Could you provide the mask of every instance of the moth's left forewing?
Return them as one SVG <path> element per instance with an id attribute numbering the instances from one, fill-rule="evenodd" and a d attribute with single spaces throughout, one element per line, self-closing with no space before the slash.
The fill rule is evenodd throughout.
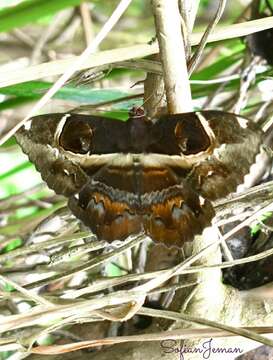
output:
<path id="1" fill-rule="evenodd" d="M 65 156 L 62 153 L 56 144 L 56 132 L 61 123 L 71 115 L 65 114 L 49 114 L 35 117 L 30 120 L 15 135 L 18 142 L 25 154 L 27 154 L 31 162 L 33 162 L 36 168 L 41 174 L 42 178 L 48 185 L 52 189 L 58 194 L 62 194 L 68 196 L 76 192 L 86 183 L 87 179 L 86 175 L 79 165 L 71 161 Z"/>
<path id="2" fill-rule="evenodd" d="M 109 119 L 105 117 L 63 113 L 57 113 L 37 116 L 31 119 L 16 134 L 17 141 L 41 174 L 43 180 L 47 182 L 48 186 L 57 193 L 69 196 L 79 192 L 89 180 L 90 177 L 100 169 L 118 157 L 118 152 L 122 149 L 128 147 L 128 139 L 126 123 L 116 120 Z"/>
<path id="3" fill-rule="evenodd" d="M 237 186 L 242 182 L 245 175 L 249 173 L 250 166 L 254 163 L 256 156 L 259 152 L 262 139 L 262 133 L 256 125 L 250 120 L 235 114 L 218 111 L 204 111 L 195 114 L 200 118 L 207 122 L 209 126 L 215 135 L 216 143 L 212 153 L 207 159 L 194 166 L 192 172 L 188 178 L 191 185 L 206 198 L 213 200 L 226 196 L 229 193 L 235 191 Z"/>

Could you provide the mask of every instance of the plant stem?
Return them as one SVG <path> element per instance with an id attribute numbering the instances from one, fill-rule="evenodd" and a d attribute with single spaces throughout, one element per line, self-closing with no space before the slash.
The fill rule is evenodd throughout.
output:
<path id="1" fill-rule="evenodd" d="M 171 114 L 187 112 L 192 112 L 192 104 L 191 91 L 188 76 L 184 42 L 181 29 L 181 20 L 178 3 L 178 0 L 174 0 L 170 1 L 166 0 L 152 0 L 152 7 L 154 15 L 157 36 L 160 52 L 163 70 L 163 74 L 167 101 L 168 111 Z"/>

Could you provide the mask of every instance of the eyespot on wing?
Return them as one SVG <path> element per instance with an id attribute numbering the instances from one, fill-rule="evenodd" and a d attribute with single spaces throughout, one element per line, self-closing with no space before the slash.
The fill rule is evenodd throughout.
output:
<path id="1" fill-rule="evenodd" d="M 90 124 L 83 120 L 76 119 L 76 120 L 72 119 L 68 119 L 64 125 L 59 138 L 59 144 L 64 150 L 79 154 L 86 154 L 92 151 L 92 142 L 93 132 Z"/>
<path id="2" fill-rule="evenodd" d="M 210 147 L 211 143 L 210 139 L 204 128 L 199 120 L 196 116 L 192 116 L 192 118 L 185 118 L 177 123 L 174 130 L 177 143 L 181 150 L 182 154 L 186 155 L 194 155 L 207 150 Z"/>

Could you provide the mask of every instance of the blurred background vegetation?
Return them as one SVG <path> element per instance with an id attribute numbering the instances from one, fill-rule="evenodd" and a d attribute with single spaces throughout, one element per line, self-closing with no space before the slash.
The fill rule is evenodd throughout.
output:
<path id="1" fill-rule="evenodd" d="M 115 0 L 102 1 L 98 0 L 85 1 L 85 7 L 80 6 L 83 2 L 79 0 L 0 0 L 0 82 L 2 73 L 12 73 L 16 76 L 17 71 L 29 66 L 79 55 L 100 29 L 119 2 Z M 52 232 L 55 236 L 73 233 L 76 227 L 74 218 L 67 223 L 64 198 L 55 194 L 43 183 L 39 174 L 23 153 L 12 136 L 0 149 L 0 258 L 14 249 L 35 244 L 32 233 Z M 239 108 L 241 114 L 254 118 L 261 107 L 272 99 L 273 86 L 272 67 L 262 60 L 255 65 L 255 75 L 248 81 L 247 94 L 238 106 L 242 89 L 242 77 L 245 69 L 252 60 L 244 38 L 236 38 L 207 45 L 201 64 L 191 77 L 192 93 L 195 109 L 209 108 L 230 111 Z M 106 113 L 110 117 L 118 116 L 126 120 L 128 110 L 135 104 L 142 105 L 142 100 L 136 95 L 143 94 L 143 81 L 146 75 L 144 71 L 123 68 L 119 69 L 105 69 L 103 76 L 91 82 L 71 81 L 66 84 L 43 109 L 42 113 L 55 112 L 66 112 L 74 108 L 79 108 L 90 113 Z M 57 77 L 49 77 L 38 80 L 18 83 L 0 88 L 0 137 L 24 118 L 33 105 L 52 85 Z M 150 42 L 155 33 L 149 1 L 134 0 L 122 18 L 105 40 L 98 50 L 105 50 Z M 11 276 L 14 281 L 23 284 L 42 279 L 41 273 L 45 270 L 51 255 L 50 251 L 37 255 L 27 255 L 16 258 L 3 257 L 0 267 L 1 273 Z M 131 256 L 120 256 L 108 262 L 102 271 L 85 274 L 83 279 L 74 279 L 84 284 L 100 276 L 106 278 L 130 273 L 133 269 L 133 258 L 139 256 L 139 253 Z M 246 21 L 251 17 L 248 0 L 233 0 L 229 2 L 220 23 L 220 25 Z M 217 1 L 201 0 L 194 31 L 203 31 L 213 17 L 218 5 Z M 29 304 L 21 299 L 11 305 L 5 294 L 0 292 L 0 314 L 9 314 L 22 312 Z M 37 231 L 37 224 L 49 219 L 52 214 L 56 214 L 66 223 L 50 228 L 47 222 L 47 230 Z M 80 249 L 76 255 L 70 256 L 74 265 L 89 260 L 89 251 L 81 244 L 75 243 Z M 46 288 L 47 291 L 57 295 L 63 288 L 64 284 L 60 281 L 52 289 Z M 59 253 L 65 263 L 54 271 L 65 271 L 71 266 L 65 262 L 65 253 Z M 0 354 L 0 359 L 7 359 L 13 355 L 15 351 L 5 351 Z M 55 341 L 49 336 L 39 342 L 51 343 Z M 13 286 L 5 283 L 5 290 L 13 291 Z M 48 269 L 43 274 L 52 274 Z M 86 10 L 89 14 L 85 20 Z"/>

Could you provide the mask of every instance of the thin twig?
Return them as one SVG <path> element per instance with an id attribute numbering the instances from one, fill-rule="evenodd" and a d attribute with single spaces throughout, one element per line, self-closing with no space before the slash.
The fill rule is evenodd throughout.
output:
<path id="1" fill-rule="evenodd" d="M 24 256 L 33 253 L 41 251 L 41 248 L 44 249 L 52 247 L 70 242 L 84 238 L 90 236 L 90 232 L 86 232 L 80 232 L 75 234 L 64 236 L 57 237 L 50 240 L 34 244 L 20 248 L 15 249 L 15 250 L 4 253 L 0 255 L 0 263 L 8 261 L 15 258 L 19 256 Z M 105 243 L 100 241 L 101 242 L 92 242 L 89 247 L 95 247 L 101 243 L 102 247 L 106 244 Z"/>
<path id="2" fill-rule="evenodd" d="M 167 0 L 152 0 L 152 6 L 155 19 L 156 31 L 158 41 L 160 50 L 160 55 L 162 64 L 165 89 L 168 108 L 168 112 L 171 114 L 187 112 L 191 112 L 193 108 L 186 59 L 183 36 L 181 30 L 181 21 L 178 3 L 178 0 L 169 1 Z"/>
<path id="3" fill-rule="evenodd" d="M 247 100 L 248 91 L 250 87 L 256 76 L 256 68 L 260 61 L 262 60 L 258 57 L 254 57 L 250 63 L 246 68 L 242 70 L 241 77 L 239 92 L 237 101 L 236 102 L 233 107 L 232 112 L 239 114 L 241 110 L 246 106 Z"/>
<path id="4" fill-rule="evenodd" d="M 102 264 L 106 261 L 108 261 L 127 250 L 135 246 L 144 241 L 145 238 L 142 233 L 134 238 L 129 240 L 130 241 L 124 242 L 126 243 L 115 250 L 109 253 L 101 255 L 82 264 L 70 270 L 66 271 L 60 273 L 38 281 L 25 285 L 25 288 L 30 289 L 46 285 L 52 281 L 56 281 L 62 279 L 68 278 L 82 271 L 86 271 L 98 266 Z"/>
<path id="5" fill-rule="evenodd" d="M 195 69 L 199 64 L 202 55 L 205 47 L 208 41 L 209 34 L 211 33 L 219 21 L 224 11 L 226 4 L 226 0 L 220 0 L 218 8 L 214 18 L 209 24 L 205 31 L 196 51 L 192 57 L 189 63 L 188 70 L 189 68 L 189 74 L 191 75 Z"/>
<path id="6" fill-rule="evenodd" d="M 32 292 L 29 290 L 27 290 L 16 283 L 10 279 L 2 275 L 0 275 L 0 280 L 4 283 L 11 285 L 14 288 L 19 292 L 23 294 L 24 296 L 32 301 L 36 302 L 38 304 L 44 305 L 47 307 L 52 305 L 49 301 L 45 299 L 41 296 Z"/>
<path id="7" fill-rule="evenodd" d="M 35 46 L 33 50 L 33 52 L 30 59 L 30 63 L 33 64 L 37 63 L 46 44 L 54 33 L 58 25 L 63 18 L 63 14 L 59 13 L 42 33 L 41 35 L 35 44 Z"/>
<path id="8" fill-rule="evenodd" d="M 80 10 L 83 26 L 86 44 L 88 46 L 92 41 L 94 37 L 92 21 L 90 13 L 90 11 L 88 3 L 84 2 L 81 4 L 80 5 Z"/>

